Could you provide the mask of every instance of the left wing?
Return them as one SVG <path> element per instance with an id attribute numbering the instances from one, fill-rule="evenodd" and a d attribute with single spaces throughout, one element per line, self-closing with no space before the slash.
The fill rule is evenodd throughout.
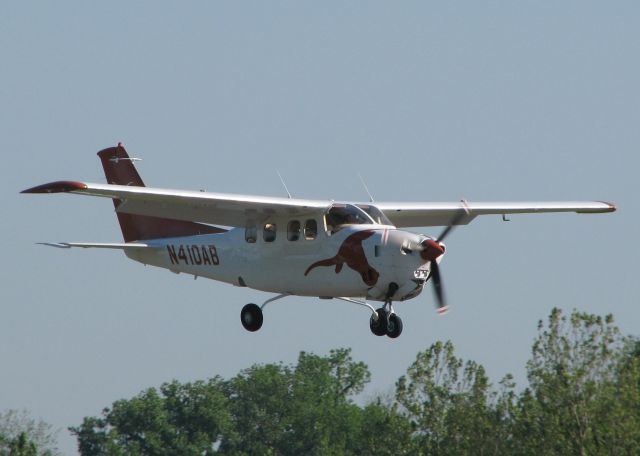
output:
<path id="1" fill-rule="evenodd" d="M 61 242 L 57 243 L 49 242 L 41 242 L 36 244 L 54 247 L 68 249 L 73 247 L 86 248 L 118 249 L 119 250 L 133 250 L 153 248 L 160 248 L 157 246 L 153 246 L 143 243 L 89 243 L 67 242 Z"/>
<path id="2" fill-rule="evenodd" d="M 327 209 L 331 203 L 326 201 L 296 199 L 176 190 L 120 185 L 89 183 L 70 181 L 58 181 L 45 184 L 25 190 L 21 193 L 69 193 L 104 197 L 121 200 L 122 204 L 117 207 L 117 212 L 158 217 L 236 227 L 244 226 L 249 222 L 258 222 L 273 215 L 297 216 L 307 214 L 316 214 Z"/>

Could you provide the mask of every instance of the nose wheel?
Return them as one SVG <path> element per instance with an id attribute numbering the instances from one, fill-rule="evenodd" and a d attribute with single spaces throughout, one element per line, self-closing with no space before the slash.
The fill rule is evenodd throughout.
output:
<path id="1" fill-rule="evenodd" d="M 386 335 L 391 338 L 398 338 L 402 332 L 403 328 L 402 320 L 394 311 L 390 297 L 394 293 L 390 292 L 384 305 L 384 306 L 376 310 L 370 317 L 370 329 L 373 334 L 377 336 L 382 336 Z"/>
<path id="2" fill-rule="evenodd" d="M 373 334 L 377 336 L 383 336 L 387 334 L 387 326 L 388 328 L 387 319 L 387 312 L 382 308 L 376 309 L 376 313 L 371 315 L 370 320 L 370 329 Z"/>

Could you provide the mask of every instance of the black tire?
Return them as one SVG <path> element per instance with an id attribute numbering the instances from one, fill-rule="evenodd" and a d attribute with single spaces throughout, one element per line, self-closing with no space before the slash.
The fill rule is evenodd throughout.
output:
<path id="1" fill-rule="evenodd" d="M 377 321 L 372 314 L 370 318 L 370 329 L 373 334 L 377 336 L 383 336 L 387 334 L 387 315 L 385 310 L 381 308 L 376 310 L 377 317 Z"/>
<path id="2" fill-rule="evenodd" d="M 402 332 L 403 328 L 403 324 L 401 318 L 395 314 L 389 315 L 389 320 L 387 330 L 387 336 L 391 338 L 397 338 Z"/>
<path id="3" fill-rule="evenodd" d="M 263 323 L 263 313 L 260 307 L 255 304 L 251 303 L 244 306 L 241 311 L 241 322 L 243 326 L 247 331 L 254 332 L 260 329 Z"/>

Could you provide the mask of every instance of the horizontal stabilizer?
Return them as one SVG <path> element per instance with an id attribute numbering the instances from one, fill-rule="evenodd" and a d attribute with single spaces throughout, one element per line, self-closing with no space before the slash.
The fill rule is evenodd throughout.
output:
<path id="1" fill-rule="evenodd" d="M 157 248 L 156 246 L 151 246 L 147 244 L 141 243 L 81 243 L 73 242 L 69 243 L 67 242 L 53 243 L 44 242 L 36 244 L 59 248 L 64 248 L 66 249 L 74 247 L 85 248 L 120 249 L 121 250 L 134 249 Z"/>

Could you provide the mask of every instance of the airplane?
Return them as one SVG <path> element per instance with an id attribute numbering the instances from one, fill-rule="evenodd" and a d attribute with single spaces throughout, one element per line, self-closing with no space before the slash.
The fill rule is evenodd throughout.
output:
<path id="1" fill-rule="evenodd" d="M 584 214 L 614 212 L 617 206 L 607 202 L 495 202 L 491 203 L 453 202 L 342 202 L 176 190 L 146 187 L 133 163 L 140 159 L 130 157 L 122 144 L 98 152 L 108 184 L 73 181 L 55 181 L 27 189 L 20 193 L 65 193 L 112 198 L 124 243 L 92 243 L 66 242 L 41 244 L 61 248 L 97 248 L 121 250 L 134 261 L 167 269 L 175 273 L 184 273 L 276 294 L 259 305 L 250 302 L 241 309 L 240 318 L 243 327 L 252 333 L 263 326 L 263 310 L 267 304 L 289 296 L 302 296 L 341 300 L 367 307 L 370 312 L 369 326 L 373 335 L 397 338 L 403 330 L 402 319 L 396 314 L 393 304 L 414 298 L 420 294 L 429 280 L 434 284 L 436 308 L 440 314 L 448 310 L 439 266 L 446 251 L 444 241 L 454 227 L 468 224 L 480 215 L 500 215 L 506 220 L 506 214 L 572 212 Z M 437 237 L 405 231 L 404 227 L 445 227 Z M 383 303 L 376 309 L 369 301 Z"/>

